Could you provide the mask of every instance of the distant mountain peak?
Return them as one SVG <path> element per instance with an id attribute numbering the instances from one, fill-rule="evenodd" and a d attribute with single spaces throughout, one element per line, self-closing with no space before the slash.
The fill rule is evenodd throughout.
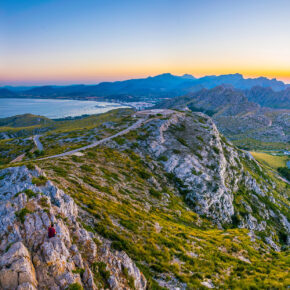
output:
<path id="1" fill-rule="evenodd" d="M 184 74 L 180 77 L 187 79 L 196 79 L 193 75 L 189 74 Z"/>

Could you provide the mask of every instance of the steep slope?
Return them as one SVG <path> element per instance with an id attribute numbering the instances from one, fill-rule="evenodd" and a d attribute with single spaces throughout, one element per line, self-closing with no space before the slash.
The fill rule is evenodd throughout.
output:
<path id="1" fill-rule="evenodd" d="M 146 280 L 132 261 L 124 252 L 111 252 L 109 244 L 102 238 L 85 230 L 79 220 L 78 209 L 72 198 L 65 194 L 50 182 L 46 180 L 45 175 L 37 168 L 29 170 L 25 167 L 15 167 L 1 171 L 0 192 L 0 235 L 1 239 L 0 250 L 0 289 L 67 289 L 76 289 L 77 285 L 90 289 L 110 286 L 111 289 L 123 289 L 133 286 L 137 289 L 146 289 Z M 47 229 L 52 221 L 56 225 L 57 236 L 50 239 L 47 236 Z M 97 277 L 97 284 L 93 281 Z"/>
<path id="2" fill-rule="evenodd" d="M 159 104 L 158 108 L 173 108 L 182 109 L 187 108 L 193 111 L 200 111 L 212 116 L 218 127 L 221 132 L 233 140 L 242 140 L 248 138 L 259 140 L 265 142 L 284 142 L 286 143 L 290 141 L 290 122 L 290 110 L 282 110 L 266 108 L 262 107 L 256 103 L 249 101 L 243 92 L 221 86 L 210 90 L 205 89 L 187 96 L 174 98 Z"/>
<path id="3" fill-rule="evenodd" d="M 288 275 L 289 213 L 289 187 L 270 172 L 259 166 L 248 154 L 238 150 L 221 135 L 210 118 L 200 113 L 180 112 L 168 110 L 152 110 L 135 113 L 135 117 L 147 118 L 147 122 L 141 127 L 123 136 L 119 136 L 100 147 L 92 148 L 75 155 L 49 160 L 35 161 L 42 171 L 22 168 L 6 169 L 0 173 L 12 194 L 3 195 L 6 209 L 23 194 L 14 197 L 13 192 L 22 192 L 23 182 L 35 192 L 42 192 L 51 202 L 51 212 L 56 218 L 56 224 L 62 224 L 57 212 L 62 208 L 61 204 L 57 206 L 48 188 L 58 188 L 68 201 L 77 203 L 78 215 L 76 226 L 63 216 L 63 222 L 67 227 L 70 237 L 74 235 L 74 228 L 87 230 L 89 236 L 95 238 L 98 253 L 96 260 L 104 262 L 111 275 L 106 274 L 97 267 L 96 273 L 86 254 L 91 252 L 73 239 L 82 257 L 84 265 L 88 265 L 93 275 L 94 284 L 98 285 L 107 283 L 114 272 L 115 259 L 105 259 L 99 251 L 105 245 L 113 257 L 119 257 L 120 251 L 124 250 L 146 277 L 148 289 L 201 289 L 214 287 L 228 289 L 271 288 L 284 289 L 289 283 Z M 17 179 L 6 176 L 7 172 L 28 172 L 28 176 L 44 174 L 49 181 L 42 187 L 43 178 L 36 178 L 30 181 L 25 179 L 21 173 Z M 117 281 L 132 289 L 132 272 L 124 270 L 116 273 Z M 34 217 L 35 211 L 26 204 L 28 210 L 24 218 L 24 225 Z M 84 287 L 88 287 L 82 275 L 75 277 Z M 32 197 L 32 202 L 38 202 L 43 196 Z M 21 222 L 9 217 L 18 227 Z M 24 239 L 23 245 L 31 252 Z M 33 196 L 29 190 L 26 195 Z M 16 207 L 17 216 L 22 217 L 19 213 Z M 43 236 L 47 227 L 43 227 Z M 38 265 L 34 265 L 36 273 Z M 62 239 L 62 234 L 56 238 Z"/>
<path id="4" fill-rule="evenodd" d="M 261 105 L 262 106 L 275 108 L 286 109 L 290 109 L 290 89 L 289 87 L 283 90 L 278 92 L 274 91 L 271 87 L 265 88 L 259 86 L 255 86 L 250 89 L 251 90 L 246 90 L 245 93 L 247 97 L 251 102 L 255 102 Z"/>
<path id="5" fill-rule="evenodd" d="M 179 113 L 173 112 L 167 118 L 154 120 L 148 123 L 145 128 L 147 136 L 146 140 L 141 141 L 139 148 L 144 148 L 152 156 L 162 162 L 165 170 L 175 178 L 184 191 L 185 197 L 195 211 L 211 218 L 216 222 L 220 224 L 234 223 L 239 227 L 245 227 L 252 230 L 268 232 L 268 240 L 274 239 L 278 244 L 280 236 L 288 235 L 288 242 L 290 242 L 289 235 L 290 225 L 285 217 L 288 213 L 289 205 L 286 190 L 284 195 L 275 189 L 276 185 L 270 177 L 265 174 L 261 168 L 249 154 L 237 150 L 221 136 L 212 120 L 207 116 L 201 113 Z"/>

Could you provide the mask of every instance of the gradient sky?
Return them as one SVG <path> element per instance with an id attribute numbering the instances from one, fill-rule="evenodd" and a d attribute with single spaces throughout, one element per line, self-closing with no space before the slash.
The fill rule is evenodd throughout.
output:
<path id="1" fill-rule="evenodd" d="M 73 83 L 96 83 L 106 80 L 116 80 L 141 77 L 167 72 L 178 74 L 190 73 L 198 77 L 211 74 L 241 73 L 248 77 L 262 76 L 275 77 L 290 83 L 290 0 L 190 0 L 63 0 L 0 0 L 0 85 L 68 84 Z"/>

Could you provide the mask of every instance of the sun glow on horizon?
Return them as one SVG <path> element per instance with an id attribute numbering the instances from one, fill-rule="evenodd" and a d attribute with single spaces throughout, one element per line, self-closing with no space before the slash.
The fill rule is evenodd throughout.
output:
<path id="1" fill-rule="evenodd" d="M 0 85 L 19 85 L 74 84 L 78 83 L 95 84 L 104 81 L 113 81 L 152 76 L 168 72 L 177 75 L 188 73 L 197 77 L 235 73 L 240 73 L 246 78 L 263 77 L 274 78 L 290 84 L 290 38 L 286 37 L 290 28 L 290 19 L 288 14 L 290 2 L 286 0 L 252 1 L 206 0 L 202 1 L 192 0 L 175 1 L 171 0 L 147 1 L 134 1 L 130 0 L 114 1 L 89 0 L 84 3 L 77 0 L 53 0 L 29 1 L 13 0 L 13 4 L 7 1 L 0 8 Z"/>

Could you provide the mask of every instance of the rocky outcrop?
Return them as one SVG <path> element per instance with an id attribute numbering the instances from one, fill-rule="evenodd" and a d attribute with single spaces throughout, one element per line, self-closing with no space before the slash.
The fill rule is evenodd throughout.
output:
<path id="1" fill-rule="evenodd" d="M 135 289 L 146 289 L 146 279 L 126 253 L 111 250 L 110 243 L 95 234 L 84 229 L 80 221 L 78 213 L 78 207 L 72 198 L 59 189 L 50 181 L 46 180 L 45 174 L 38 168 L 31 170 L 24 166 L 4 169 L 0 173 L 0 275 L 0 288 L 9 290 L 16 289 L 66 289 L 72 284 L 77 283 L 85 289 L 97 289 L 108 285 L 112 289 L 130 289 L 128 278 L 133 279 Z M 49 239 L 47 235 L 47 229 L 50 223 L 54 223 L 58 235 Z M 108 277 L 100 275 L 100 262 Z M 127 277 L 123 274 L 126 268 Z"/>
<path id="2" fill-rule="evenodd" d="M 266 231 L 272 246 L 279 242 L 277 237 L 282 232 L 289 236 L 288 221 L 279 209 L 284 207 L 287 212 L 286 206 L 281 202 L 276 201 L 273 195 L 275 185 L 271 179 L 264 174 L 262 169 L 248 153 L 238 150 L 221 135 L 211 118 L 201 113 L 177 112 L 172 111 L 171 115 L 161 118 L 152 118 L 144 127 L 142 133 L 146 134 L 146 138 L 140 138 L 135 150 L 144 155 L 149 154 L 156 160 L 160 162 L 171 178 L 178 186 L 188 202 L 197 213 L 207 216 L 220 226 L 232 224 L 241 228 L 247 228 L 252 231 Z M 271 232 L 276 232 L 275 243 L 271 237 Z M 275 214 L 272 209 L 275 209 Z"/>

